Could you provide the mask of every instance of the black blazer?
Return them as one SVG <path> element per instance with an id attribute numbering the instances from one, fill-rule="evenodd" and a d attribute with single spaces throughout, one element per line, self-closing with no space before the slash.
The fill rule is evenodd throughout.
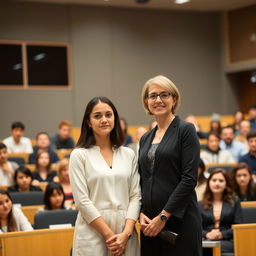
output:
<path id="1" fill-rule="evenodd" d="M 142 210 L 148 217 L 152 218 L 158 215 L 163 209 L 170 213 L 176 217 L 182 219 L 188 208 L 191 210 L 197 208 L 197 201 L 194 189 L 197 183 L 197 178 L 200 148 L 197 136 L 193 125 L 182 120 L 177 115 L 168 128 L 163 138 L 156 151 L 153 173 L 150 172 L 150 167 L 147 154 L 151 145 L 157 129 L 157 127 L 144 135 L 140 141 L 139 164 L 139 170 L 141 177 L 142 199 Z"/>
<path id="2" fill-rule="evenodd" d="M 220 223 L 220 230 L 222 234 L 224 240 L 229 240 L 233 238 L 233 231 L 231 227 L 234 224 L 238 224 L 242 223 L 242 212 L 239 199 L 236 199 L 234 205 L 232 205 L 229 203 L 224 201 L 223 204 L 221 212 Z M 210 210 L 203 209 L 202 202 L 199 202 L 199 207 L 201 214 L 202 218 L 203 230 L 203 237 L 205 238 L 206 234 L 212 230 L 213 228 L 214 230 L 214 225 L 215 221 L 213 213 L 213 208 L 209 209 Z"/>
<path id="3" fill-rule="evenodd" d="M 163 244 L 156 237 L 154 241 L 164 253 L 163 255 L 181 255 L 200 256 L 202 251 L 202 235 L 201 218 L 198 207 L 196 195 L 194 189 L 197 183 L 197 178 L 200 148 L 194 125 L 183 121 L 176 116 L 168 128 L 155 153 L 155 160 L 153 172 L 150 171 L 150 165 L 147 154 L 152 143 L 157 127 L 152 130 L 143 136 L 140 142 L 139 169 L 141 177 L 142 199 L 142 212 L 146 214 L 151 219 L 157 216 L 163 209 L 171 213 L 172 215 L 167 222 L 165 228 L 170 230 L 179 234 L 176 245 L 175 246 Z M 149 252 L 147 248 L 151 248 L 152 238 L 144 237 L 142 232 L 141 237 L 141 245 L 142 251 L 146 249 L 146 255 L 156 255 L 153 250 Z"/>

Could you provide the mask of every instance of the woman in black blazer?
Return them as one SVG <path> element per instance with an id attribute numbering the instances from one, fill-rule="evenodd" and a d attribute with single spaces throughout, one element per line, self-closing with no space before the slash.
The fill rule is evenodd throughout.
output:
<path id="1" fill-rule="evenodd" d="M 221 240 L 221 252 L 231 253 L 234 251 L 233 246 L 233 232 L 231 228 L 232 224 L 238 224 L 242 222 L 242 213 L 239 199 L 235 197 L 235 195 L 231 187 L 229 178 L 226 173 L 224 169 L 216 168 L 211 174 L 208 179 L 206 189 L 203 198 L 203 200 L 199 202 L 199 205 L 202 218 L 203 230 L 203 238 L 209 240 Z M 204 248 L 204 255 L 211 255 L 208 250 Z"/>
<path id="2" fill-rule="evenodd" d="M 141 252 L 142 256 L 165 256 L 169 255 L 176 256 L 180 255 L 193 256 L 200 256 L 202 251 L 202 239 L 201 220 L 194 189 L 197 183 L 197 172 L 199 160 L 199 144 L 194 126 L 191 124 L 183 121 L 177 116 L 175 116 L 175 112 L 180 102 L 180 95 L 178 90 L 174 84 L 167 78 L 163 76 L 156 76 L 145 83 L 142 93 L 142 100 L 147 113 L 155 116 L 157 122 L 157 126 L 143 136 L 140 142 L 139 165 L 139 169 L 141 177 L 142 197 L 142 207 L 140 216 L 141 234 Z M 178 234 L 175 246 L 161 239 L 158 235 L 164 229 L 168 229 Z"/>

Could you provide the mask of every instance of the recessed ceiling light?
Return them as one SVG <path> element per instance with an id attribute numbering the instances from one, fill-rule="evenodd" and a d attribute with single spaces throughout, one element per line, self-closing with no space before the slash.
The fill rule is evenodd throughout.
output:
<path id="1" fill-rule="evenodd" d="M 183 4 L 191 1 L 189 0 L 175 0 L 174 3 L 177 4 Z"/>

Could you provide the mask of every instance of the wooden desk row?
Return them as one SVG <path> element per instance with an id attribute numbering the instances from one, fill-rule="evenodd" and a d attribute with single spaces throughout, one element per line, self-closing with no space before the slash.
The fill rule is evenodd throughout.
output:
<path id="1" fill-rule="evenodd" d="M 10 256 L 14 255 L 25 256 L 46 256 L 65 256 L 69 255 L 73 240 L 74 228 L 65 228 L 63 229 L 46 229 L 38 230 L 23 232 L 13 232 L 2 234 L 0 234 L 0 256 Z M 202 246 L 213 248 L 213 256 L 220 256 L 220 241 L 204 241 Z"/>

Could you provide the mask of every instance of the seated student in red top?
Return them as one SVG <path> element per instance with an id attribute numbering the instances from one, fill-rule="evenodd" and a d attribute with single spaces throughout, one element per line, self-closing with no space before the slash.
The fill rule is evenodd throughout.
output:
<path id="1" fill-rule="evenodd" d="M 68 171 L 69 165 L 69 159 L 67 158 L 63 158 L 59 163 L 59 168 L 58 172 L 59 182 L 62 186 L 64 191 L 66 203 L 67 207 L 69 204 L 69 206 L 74 202 L 73 195 L 70 182 L 69 175 L 69 169 Z"/>
<path id="2" fill-rule="evenodd" d="M 44 182 L 49 182 L 53 181 L 58 182 L 57 172 L 51 170 L 51 165 L 50 156 L 48 152 L 46 151 L 39 151 L 36 157 L 36 170 L 33 172 L 32 177 L 33 175 L 33 180 L 32 184 L 35 185 L 39 185 L 39 183 Z"/>
<path id="3" fill-rule="evenodd" d="M 66 209 L 65 204 L 65 197 L 63 189 L 61 185 L 61 184 L 54 182 L 50 182 L 47 186 L 45 191 L 44 198 L 44 208 L 39 209 L 39 211 L 50 210 L 57 210 Z"/>
<path id="4" fill-rule="evenodd" d="M 8 188 L 8 192 L 22 192 L 37 191 L 41 191 L 41 188 L 37 186 L 33 186 L 32 183 L 32 178 L 33 180 L 32 174 L 30 170 L 24 166 L 20 166 L 15 172 L 14 176 L 14 180 L 16 184 L 13 186 Z"/>

